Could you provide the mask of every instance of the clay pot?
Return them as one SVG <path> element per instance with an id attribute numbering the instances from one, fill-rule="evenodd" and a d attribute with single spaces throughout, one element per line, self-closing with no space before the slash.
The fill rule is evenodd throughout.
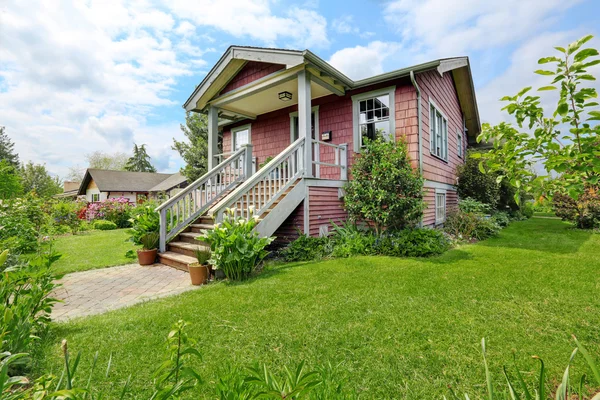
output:
<path id="1" fill-rule="evenodd" d="M 154 264 L 157 256 L 158 249 L 154 249 L 150 250 L 137 250 L 138 260 L 140 265 L 150 265 Z"/>
<path id="2" fill-rule="evenodd" d="M 204 265 L 194 264 L 188 265 L 188 269 L 190 276 L 192 285 L 200 285 L 205 284 L 208 280 L 209 275 L 209 271 L 208 266 Z"/>

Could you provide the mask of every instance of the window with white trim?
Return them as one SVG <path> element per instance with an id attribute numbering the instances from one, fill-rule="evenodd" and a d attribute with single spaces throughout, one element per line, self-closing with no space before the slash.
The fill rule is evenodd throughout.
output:
<path id="1" fill-rule="evenodd" d="M 440 192 L 436 191 L 435 196 L 435 223 L 440 224 L 444 223 L 446 218 L 446 192 Z"/>
<path id="2" fill-rule="evenodd" d="M 232 138 L 233 146 L 232 151 L 236 151 L 240 149 L 242 145 L 249 144 L 251 141 L 251 134 L 250 125 L 246 125 L 238 127 L 232 129 Z"/>
<path id="3" fill-rule="evenodd" d="M 394 117 L 395 113 L 395 87 L 388 88 L 352 96 L 353 102 L 354 140 L 354 149 L 356 153 L 364 146 L 365 139 L 373 140 L 377 138 L 394 139 L 395 121 Z"/>
<path id="4" fill-rule="evenodd" d="M 459 158 L 462 158 L 463 156 L 463 147 L 464 149 L 463 140 L 463 136 L 461 131 L 459 130 L 457 130 L 457 154 Z"/>
<path id="5" fill-rule="evenodd" d="M 99 202 L 99 195 L 98 193 L 94 193 L 93 195 L 92 193 L 92 202 Z"/>
<path id="6" fill-rule="evenodd" d="M 444 114 L 438 109 L 436 107 L 432 101 L 430 101 L 430 113 L 429 117 L 430 129 L 430 140 L 431 154 L 445 161 L 448 161 L 448 121 Z"/>

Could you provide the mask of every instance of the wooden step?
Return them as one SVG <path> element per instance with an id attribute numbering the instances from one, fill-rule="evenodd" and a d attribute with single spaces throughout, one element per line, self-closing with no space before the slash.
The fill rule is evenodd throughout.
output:
<path id="1" fill-rule="evenodd" d="M 196 257 L 193 257 L 186 255 L 170 251 L 166 251 L 168 252 L 158 254 L 159 260 L 160 263 L 166 265 L 185 271 L 188 271 L 188 265 L 198 262 L 197 261 Z"/>
<path id="2" fill-rule="evenodd" d="M 195 232 L 183 232 L 179 234 L 179 240 L 177 241 L 189 242 L 187 243 L 198 244 L 206 244 L 200 240 L 197 239 L 202 236 L 202 234 Z"/>
<path id="3" fill-rule="evenodd" d="M 213 225 L 214 223 L 214 218 L 209 216 L 201 216 L 194 222 L 197 224 L 202 224 Z"/>
<path id="4" fill-rule="evenodd" d="M 198 244 L 194 244 L 186 242 L 180 241 L 176 241 L 174 242 L 170 242 L 167 247 L 169 252 L 177 253 L 196 258 L 196 250 L 203 250 L 210 251 L 210 247 L 205 244 L 200 243 Z"/>
<path id="5" fill-rule="evenodd" d="M 202 234 L 208 230 L 212 229 L 214 226 L 214 224 L 193 224 L 191 225 L 190 226 L 191 232 L 201 233 Z"/>

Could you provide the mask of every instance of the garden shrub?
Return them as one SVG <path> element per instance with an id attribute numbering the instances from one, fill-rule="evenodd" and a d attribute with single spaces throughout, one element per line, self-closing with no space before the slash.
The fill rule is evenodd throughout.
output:
<path id="1" fill-rule="evenodd" d="M 553 197 L 553 206 L 557 216 L 568 221 L 574 222 L 577 227 L 581 229 L 595 229 L 600 228 L 600 195 L 597 190 L 589 188 L 576 200 L 566 194 L 556 193 Z"/>
<path id="2" fill-rule="evenodd" d="M 469 212 L 464 212 L 459 209 L 448 213 L 444 226 L 444 231 L 459 240 L 484 240 L 497 234 L 501 229 L 499 225 L 495 222 L 493 218 L 489 218 L 477 213 Z"/>
<path id="3" fill-rule="evenodd" d="M 117 229 L 117 225 L 113 222 L 105 220 L 95 220 L 93 224 L 94 229 L 101 230 L 113 230 Z"/>
<path id="4" fill-rule="evenodd" d="M 350 218 L 356 221 L 367 221 L 372 222 L 376 232 L 380 233 L 385 229 L 400 229 L 417 224 L 421 218 L 425 205 L 423 199 L 423 180 L 418 170 L 413 169 L 407 151 L 407 144 L 403 141 L 386 141 L 382 139 L 371 141 L 366 141 L 365 146 L 355 158 L 351 171 L 352 178 L 345 186 L 344 206 Z"/>
<path id="5" fill-rule="evenodd" d="M 284 260 L 288 262 L 303 261 L 309 261 L 321 259 L 328 256 L 332 253 L 332 240 L 328 237 L 314 237 L 306 235 L 300 235 L 297 239 L 287 245 L 280 253 Z"/>
<path id="6" fill-rule="evenodd" d="M 503 227 L 507 227 L 510 223 L 510 217 L 508 213 L 506 212 L 497 212 L 492 215 L 492 217 L 493 221 L 499 226 L 503 228 Z"/>
<path id="7" fill-rule="evenodd" d="M 524 217 L 528 219 L 533 217 L 534 213 L 534 210 L 533 203 L 528 201 L 523 204 L 520 210 Z"/>
<path id="8" fill-rule="evenodd" d="M 472 198 L 468 197 L 459 201 L 459 209 L 464 212 L 468 213 L 485 214 L 489 214 L 491 211 L 491 204 L 486 204 Z"/>
<path id="9" fill-rule="evenodd" d="M 458 177 L 457 192 L 460 198 L 470 198 L 484 204 L 490 205 L 490 207 L 495 209 L 497 207 L 500 195 L 500 187 L 496 180 L 496 176 L 492 174 L 487 174 L 481 171 L 479 167 L 480 159 L 473 157 L 473 153 L 479 153 L 481 151 L 469 150 L 464 164 L 457 166 L 457 173 Z"/>
<path id="10" fill-rule="evenodd" d="M 136 207 L 132 212 L 132 217 L 129 222 L 132 227 L 127 231 L 131 236 L 131 241 L 137 245 L 141 245 L 141 237 L 148 233 L 155 232 L 159 232 L 160 226 L 160 218 L 158 212 L 155 211 L 156 203 L 148 202 Z"/>
<path id="11" fill-rule="evenodd" d="M 261 238 L 254 228 L 258 222 L 258 217 L 254 216 L 248 219 L 235 217 L 235 209 L 227 209 L 222 222 L 215 225 L 213 229 L 209 230 L 199 239 L 211 245 L 211 256 L 210 263 L 217 269 L 222 270 L 227 279 L 234 280 L 241 280 L 247 278 L 269 253 L 265 248 L 276 238 L 272 237 Z"/>
<path id="12" fill-rule="evenodd" d="M 78 216 L 79 209 L 80 207 L 78 203 L 66 200 L 64 201 L 59 201 L 53 204 L 51 210 L 51 215 L 54 226 L 65 227 L 75 235 L 80 229 L 81 225 L 81 221 Z"/>
<path id="13" fill-rule="evenodd" d="M 28 207 L 27 202 L 22 199 L 15 199 L 11 200 L 6 200 L 0 203 L 0 248 L 8 249 L 14 253 L 24 253 L 31 252 L 37 249 L 38 245 L 38 234 L 34 223 L 28 217 Z"/>
<path id="14" fill-rule="evenodd" d="M 375 254 L 398 257 L 427 257 L 442 254 L 450 248 L 450 242 L 443 232 L 436 229 L 418 228 L 411 228 L 385 234 L 378 238 L 374 246 Z"/>
<path id="15" fill-rule="evenodd" d="M 101 202 L 89 204 L 87 210 L 87 219 L 92 220 L 101 219 L 110 221 L 116 224 L 118 228 L 126 228 L 131 226 L 132 210 L 134 209 L 134 205 L 127 199 L 122 197 L 121 198 L 111 199 L 107 199 Z"/>
<path id="16" fill-rule="evenodd" d="M 374 246 L 378 236 L 373 232 L 361 228 L 355 224 L 347 222 L 341 225 L 334 225 L 333 232 L 331 236 L 333 243 L 332 247 L 333 249 L 332 256 L 343 258 L 358 255 L 374 255 L 375 253 Z"/>

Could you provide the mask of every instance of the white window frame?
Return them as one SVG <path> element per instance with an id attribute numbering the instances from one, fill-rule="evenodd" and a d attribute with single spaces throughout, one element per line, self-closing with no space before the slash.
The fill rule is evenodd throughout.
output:
<path id="1" fill-rule="evenodd" d="M 435 225 L 443 224 L 446 220 L 447 206 L 447 194 L 446 190 L 440 189 L 435 189 Z M 440 204 L 440 198 L 443 198 L 443 205 Z"/>
<path id="2" fill-rule="evenodd" d="M 239 126 L 231 129 L 231 134 L 232 138 L 231 145 L 231 153 L 233 153 L 237 150 L 235 148 L 236 140 L 236 136 L 237 132 L 243 131 L 246 130 L 248 131 L 248 144 L 252 144 L 251 135 L 251 124 L 244 124 L 246 125 Z"/>
<path id="3" fill-rule="evenodd" d="M 315 117 L 314 118 L 314 125 L 315 136 L 316 140 L 320 140 L 319 119 L 319 105 L 311 107 L 311 113 L 314 113 Z M 293 112 L 289 113 L 290 121 L 290 143 L 294 143 L 294 118 L 298 118 L 298 111 Z"/>
<path id="4" fill-rule="evenodd" d="M 447 117 L 441 109 L 434 101 L 431 97 L 429 103 L 429 125 L 430 137 L 430 153 L 435 157 L 448 163 L 448 134 L 449 122 Z M 436 147 L 436 135 L 437 131 L 434 133 L 434 126 L 436 118 L 436 115 L 432 115 L 431 108 L 434 108 L 435 112 L 440 114 L 442 121 L 442 127 L 445 121 L 445 129 L 441 133 L 441 155 L 437 154 Z"/>
<path id="5" fill-rule="evenodd" d="M 92 193 L 91 196 L 91 202 L 99 202 L 100 200 L 100 193 Z M 97 198 L 95 201 L 94 198 L 97 197 Z"/>
<path id="6" fill-rule="evenodd" d="M 460 129 L 457 129 L 457 154 L 459 158 L 463 158 L 464 146 L 463 138 L 463 134 Z"/>
<path id="7" fill-rule="evenodd" d="M 395 141 L 395 128 L 396 124 L 395 117 L 395 95 L 396 85 L 384 88 L 359 94 L 352 96 L 353 108 L 353 143 L 354 152 L 359 153 L 361 149 L 361 143 L 362 139 L 359 127 L 359 117 L 360 113 L 359 104 L 361 100 L 363 100 L 384 95 L 388 95 L 390 100 L 389 112 L 390 136 Z"/>

